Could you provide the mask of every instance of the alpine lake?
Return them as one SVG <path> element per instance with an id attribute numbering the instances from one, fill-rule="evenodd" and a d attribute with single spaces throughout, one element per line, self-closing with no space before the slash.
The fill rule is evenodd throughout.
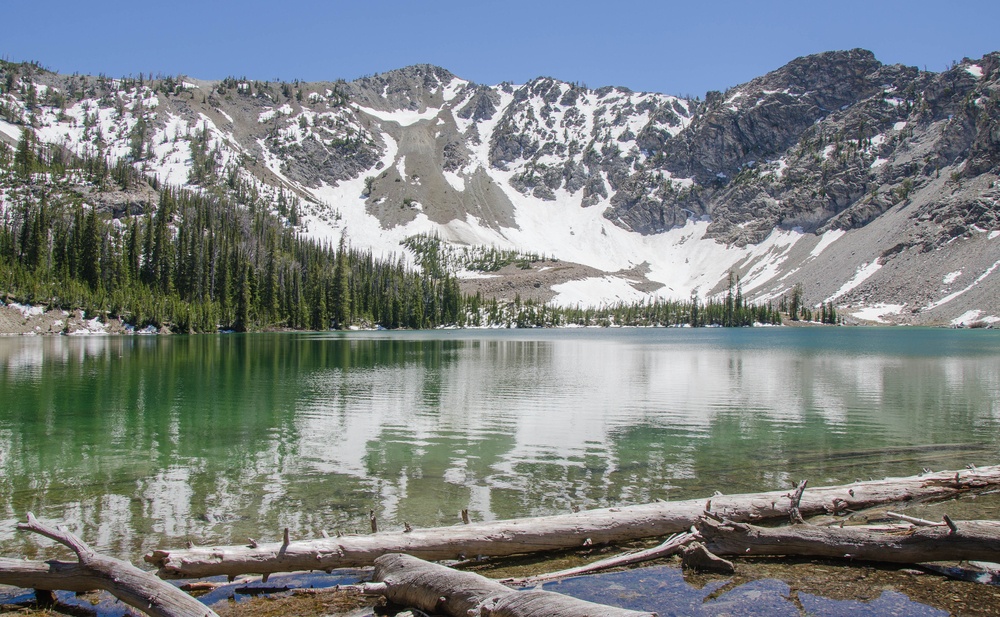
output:
<path id="1" fill-rule="evenodd" d="M 785 328 L 740 329 L 598 329 L 236 334 L 186 336 L 4 337 L 0 345 L 0 556 L 46 559 L 66 552 L 15 527 L 30 511 L 43 520 L 66 525 L 100 551 L 141 564 L 143 553 L 162 548 L 278 540 L 287 526 L 293 539 L 367 531 L 372 509 L 382 530 L 455 524 L 462 509 L 481 521 L 726 493 L 789 489 L 805 478 L 811 486 L 1000 463 L 1000 331 L 917 328 Z M 675 567 L 658 566 L 600 577 L 599 585 L 568 581 L 555 589 L 621 605 L 603 595 L 640 584 L 687 599 L 681 614 L 800 614 L 799 605 L 810 614 L 948 614 L 893 591 L 866 602 L 819 599 L 815 605 L 788 601 L 788 585 L 773 579 L 750 582 L 722 595 L 723 580 L 690 586 Z M 983 497 L 966 518 L 1000 518 L 998 500 Z M 740 610 L 706 601 L 731 601 L 740 594 L 753 596 Z M 627 604 L 673 614 L 639 597 Z"/>

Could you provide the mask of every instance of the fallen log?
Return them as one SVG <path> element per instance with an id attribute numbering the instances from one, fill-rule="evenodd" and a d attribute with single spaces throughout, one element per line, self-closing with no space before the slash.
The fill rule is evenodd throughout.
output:
<path id="1" fill-rule="evenodd" d="M 896 513 L 890 511 L 885 513 L 888 518 L 903 521 L 918 526 L 947 526 L 947 523 L 943 521 L 939 522 L 930 521 L 902 514 Z"/>
<path id="2" fill-rule="evenodd" d="M 936 526 L 913 525 L 905 526 L 820 526 L 798 525 L 770 528 L 728 521 L 720 522 L 704 518 L 696 527 L 709 550 L 718 555 L 763 556 L 801 556 L 835 558 L 910 564 L 937 561 L 993 561 L 1000 555 L 1000 521 L 953 521 L 952 525 Z"/>
<path id="3" fill-rule="evenodd" d="M 400 532 L 385 532 L 364 536 L 356 535 L 294 542 L 268 543 L 253 542 L 250 546 L 199 547 L 182 550 L 160 549 L 146 555 L 145 560 L 157 567 L 159 576 L 166 578 L 199 578 L 220 575 L 264 574 L 308 570 L 328 570 L 371 565 L 378 556 L 389 553 L 405 553 L 428 560 L 462 559 L 466 556 L 500 556 L 556 550 L 666 536 L 688 530 L 707 510 L 733 521 L 764 522 L 789 518 L 795 496 L 787 491 L 768 492 L 599 509 L 566 514 Z M 941 500 L 1000 485 L 1000 466 L 984 467 L 810 489 L 799 495 L 798 510 L 802 516 L 839 513 L 914 500 Z"/>
<path id="4" fill-rule="evenodd" d="M 695 534 L 688 532 L 672 535 L 665 541 L 656 547 L 624 554 L 597 561 L 584 565 L 553 572 L 521 578 L 502 579 L 502 582 L 506 585 L 522 587 L 579 575 L 588 574 L 612 568 L 625 566 L 670 556 L 680 551 L 696 538 Z"/>
<path id="5" fill-rule="evenodd" d="M 987 562 L 969 561 L 956 564 L 925 563 L 921 564 L 921 568 L 953 579 L 989 585 L 1000 585 L 1000 564 Z"/>
<path id="6" fill-rule="evenodd" d="M 394 604 L 452 617 L 468 617 L 472 615 L 499 617 L 530 617 L 544 615 L 551 617 L 655 617 L 655 613 L 641 612 L 602 605 L 546 591 L 515 591 L 495 581 L 470 572 L 462 572 L 403 554 L 388 554 L 375 559 L 374 583 L 366 586 L 365 594 L 381 595 Z"/>
<path id="7" fill-rule="evenodd" d="M 78 563 L 54 561 L 45 562 L 13 559 L 0 559 L 0 584 L 45 591 L 60 590 L 78 592 L 106 590 L 123 602 L 153 617 L 217 617 L 216 613 L 197 600 L 172 585 L 161 580 L 151 573 L 139 569 L 127 562 L 96 553 L 86 543 L 70 532 L 45 526 L 29 513 L 27 523 L 17 525 L 19 529 L 40 534 L 66 546 L 77 554 Z"/>

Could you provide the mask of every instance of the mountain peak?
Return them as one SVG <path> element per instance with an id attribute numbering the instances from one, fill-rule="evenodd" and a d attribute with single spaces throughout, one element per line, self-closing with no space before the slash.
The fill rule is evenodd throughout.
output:
<path id="1" fill-rule="evenodd" d="M 434 94 L 458 79 L 454 74 L 443 68 L 429 64 L 416 64 L 409 66 L 361 78 L 348 83 L 348 94 L 357 102 L 365 106 L 381 110 L 404 109 L 421 109 L 426 108 Z"/>

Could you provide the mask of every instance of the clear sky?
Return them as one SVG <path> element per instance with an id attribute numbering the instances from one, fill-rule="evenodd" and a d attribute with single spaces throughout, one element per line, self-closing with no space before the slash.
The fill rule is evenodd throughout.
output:
<path id="1" fill-rule="evenodd" d="M 1000 50 L 1000 2 L 949 0 L 718 1 L 592 0 L 510 0 L 503 2 L 436 0 L 283 0 L 174 0 L 170 2 L 51 0 L 1 0 L 0 56 L 10 61 L 37 60 L 46 67 L 64 73 L 104 74 L 113 77 L 150 73 L 220 79 L 229 75 L 259 79 L 348 80 L 417 63 L 435 63 L 466 79 L 487 84 L 549 76 L 592 86 L 621 85 L 635 90 L 695 96 L 741 83 L 805 54 L 857 47 L 871 49 L 881 61 L 941 70 L 954 61 Z"/>

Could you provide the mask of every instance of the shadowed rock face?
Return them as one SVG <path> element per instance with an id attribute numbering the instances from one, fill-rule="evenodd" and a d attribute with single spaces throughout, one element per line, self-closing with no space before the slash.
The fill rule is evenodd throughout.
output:
<path id="1" fill-rule="evenodd" d="M 780 69 L 724 93 L 710 92 L 687 128 L 662 144 L 662 169 L 674 177 L 691 178 L 695 184 L 688 190 L 664 190 L 643 176 L 633 176 L 614 197 L 607 215 L 642 233 L 653 233 L 674 221 L 684 221 L 689 213 L 712 216 L 711 236 L 730 244 L 759 243 L 775 226 L 800 227 L 808 231 L 858 228 L 927 186 L 943 172 L 965 178 L 996 172 L 1000 161 L 998 54 L 990 54 L 977 63 L 968 61 L 938 75 L 903 66 L 882 66 L 868 51 L 854 50 L 799 58 Z M 973 224 L 962 212 L 979 219 L 981 193 L 956 184 L 946 197 L 950 213 Z"/>
<path id="2" fill-rule="evenodd" d="M 667 169 L 681 177 L 695 177 L 700 184 L 712 184 L 720 173 L 733 177 L 748 162 L 775 158 L 797 142 L 805 129 L 834 111 L 854 104 L 870 96 L 881 87 L 877 73 L 882 66 L 869 51 L 856 50 L 848 52 L 833 52 L 798 59 L 775 71 L 726 93 L 712 92 L 707 95 L 704 110 L 686 131 L 665 145 L 664 152 L 668 158 Z"/>

